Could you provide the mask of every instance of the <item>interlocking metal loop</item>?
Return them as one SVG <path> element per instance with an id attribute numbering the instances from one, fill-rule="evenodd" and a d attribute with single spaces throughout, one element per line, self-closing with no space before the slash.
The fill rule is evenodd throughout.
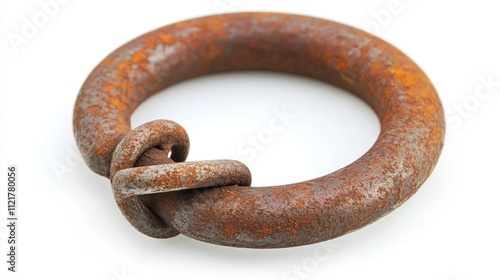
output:
<path id="1" fill-rule="evenodd" d="M 133 167 L 141 155 L 146 151 L 156 146 L 161 148 L 161 150 L 171 152 L 171 159 L 178 162 L 186 160 L 189 147 L 189 139 L 184 129 L 175 122 L 164 120 L 157 120 L 145 124 L 133 130 L 122 139 L 115 149 L 112 159 L 110 173 L 114 195 L 117 203 L 123 214 L 136 229 L 147 235 L 158 238 L 165 238 L 172 237 L 178 234 L 177 230 L 164 222 L 148 209 L 138 197 L 142 195 L 165 193 L 175 191 L 199 188 L 234 185 L 251 185 L 251 175 L 247 167 L 240 162 L 228 160 L 191 162 L 187 163 L 174 163 L 141 167 Z"/>
<path id="2" fill-rule="evenodd" d="M 116 200 L 122 212 L 139 231 L 154 237 L 167 238 L 180 233 L 202 241 L 235 247 L 272 248 L 296 246 L 328 240 L 368 225 L 392 211 L 412 196 L 432 172 L 443 146 L 445 129 L 443 109 L 434 87 L 419 67 L 403 53 L 381 39 L 349 26 L 327 20 L 304 16 L 272 13 L 238 13 L 198 18 L 166 26 L 136 38 L 110 54 L 92 72 L 83 85 L 76 102 L 74 112 L 74 133 L 79 148 L 88 166 L 95 172 L 111 179 Z M 149 96 L 178 82 L 205 74 L 237 70 L 260 70 L 277 71 L 316 78 L 354 93 L 369 104 L 376 112 L 381 123 L 381 134 L 371 149 L 350 165 L 319 178 L 293 184 L 260 188 L 250 187 L 250 172 L 243 164 L 235 161 L 215 161 L 185 162 L 189 145 L 187 134 L 178 124 L 170 121 L 156 121 L 131 130 L 130 117 L 137 106 Z"/>

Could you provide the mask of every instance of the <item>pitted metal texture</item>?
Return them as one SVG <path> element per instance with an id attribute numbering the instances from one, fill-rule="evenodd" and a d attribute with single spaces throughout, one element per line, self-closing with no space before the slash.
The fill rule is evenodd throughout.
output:
<path id="1" fill-rule="evenodd" d="M 361 30 L 332 21 L 305 16 L 274 13 L 237 13 L 197 18 L 169 25 L 140 36 L 114 51 L 93 70 L 82 87 L 75 104 L 73 124 L 76 141 L 87 165 L 96 173 L 111 179 L 116 200 L 123 213 L 139 231 L 154 237 L 171 237 L 180 233 L 202 241 L 229 246 L 259 248 L 274 248 L 304 245 L 332 239 L 368 225 L 392 211 L 412 196 L 431 173 L 443 147 L 445 128 L 443 109 L 435 89 L 425 74 L 410 58 L 388 43 Z M 186 132 L 176 122 L 158 121 L 131 130 L 130 117 L 137 106 L 148 97 L 178 82 L 202 75 L 237 70 L 276 71 L 316 78 L 351 92 L 365 101 L 375 110 L 381 123 L 381 133 L 371 149 L 350 165 L 316 179 L 287 185 L 256 188 L 250 186 L 250 171 L 241 163 L 231 160 L 178 163 L 186 160 L 189 144 Z"/>

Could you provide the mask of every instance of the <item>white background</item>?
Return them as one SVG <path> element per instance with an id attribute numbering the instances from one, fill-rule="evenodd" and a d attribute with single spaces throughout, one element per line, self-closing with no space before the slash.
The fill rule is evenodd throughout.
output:
<path id="1" fill-rule="evenodd" d="M 195 279 L 434 279 L 442 280 L 500 279 L 500 202 L 499 165 L 500 75 L 500 8 L 495 1 L 434 1 L 427 0 L 323 1 L 206 0 L 202 1 L 66 1 L 43 22 L 44 10 L 37 0 L 3 1 L 0 7 L 2 30 L 0 64 L 1 144 L 0 209 L 1 279 L 104 279 L 108 280 Z M 92 173 L 81 160 L 74 142 L 71 123 L 73 105 L 79 89 L 87 75 L 111 51 L 142 33 L 170 23 L 198 16 L 229 11 L 273 11 L 306 14 L 342 22 L 374 33 L 396 46 L 415 60 L 433 81 L 448 112 L 446 144 L 439 162 L 430 178 L 406 204 L 376 223 L 346 236 L 322 244 L 275 250 L 238 249 L 207 244 L 181 236 L 165 240 L 151 239 L 135 231 L 122 216 L 114 202 L 108 180 Z M 190 135 L 192 148 L 188 160 L 231 158 L 242 161 L 251 168 L 255 186 L 294 182 L 316 177 L 349 164 L 369 149 L 378 135 L 379 125 L 374 113 L 361 101 L 349 94 L 319 82 L 308 79 L 268 73 L 233 73 L 200 78 L 177 85 L 146 101 L 133 116 L 133 127 L 157 118 L 172 119 L 184 126 Z M 7 272 L 6 253 L 6 177 L 8 164 L 16 164 L 19 170 L 18 205 L 18 273 Z M 276 132 L 254 159 L 238 150 L 251 136 L 256 136 L 268 127 L 275 111 L 285 109 L 294 116 L 282 132 Z M 25 25 L 36 20 L 39 27 L 27 37 L 21 33 Z M 20 45 L 11 44 L 14 35 L 25 37 Z M 489 92 L 481 79 L 494 81 Z"/>

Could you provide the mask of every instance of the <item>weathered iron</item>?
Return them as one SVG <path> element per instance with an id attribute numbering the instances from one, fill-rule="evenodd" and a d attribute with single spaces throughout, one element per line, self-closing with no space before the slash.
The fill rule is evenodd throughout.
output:
<path id="1" fill-rule="evenodd" d="M 416 192 L 433 170 L 443 146 L 445 127 L 442 105 L 434 88 L 425 74 L 411 59 L 385 41 L 355 28 L 327 20 L 305 16 L 273 13 L 238 13 L 197 18 L 166 26 L 136 38 L 110 54 L 91 73 L 81 88 L 74 110 L 74 133 L 79 148 L 88 166 L 96 173 L 110 178 L 117 203 L 124 215 L 138 230 L 153 237 L 168 238 L 180 233 L 202 241 L 237 247 L 268 248 L 298 246 L 332 239 L 372 223 L 402 204 Z M 350 91 L 366 101 L 376 112 L 381 123 L 381 134 L 371 149 L 350 165 L 320 178 L 288 185 L 259 188 L 250 187 L 251 178 L 249 169 L 241 163 L 227 160 L 180 163 L 186 159 L 189 147 L 189 140 L 183 128 L 171 121 L 154 121 L 131 131 L 130 117 L 137 106 L 149 96 L 178 82 L 202 75 L 234 70 L 271 70 L 312 77 Z"/>

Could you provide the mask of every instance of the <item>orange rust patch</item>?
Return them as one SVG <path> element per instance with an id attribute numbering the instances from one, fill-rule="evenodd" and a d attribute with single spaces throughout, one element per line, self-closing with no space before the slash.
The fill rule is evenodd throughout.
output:
<path id="1" fill-rule="evenodd" d="M 116 107 L 120 109 L 127 108 L 128 106 L 128 105 L 123 103 L 119 98 L 113 97 L 111 97 L 107 99 L 109 103 L 113 104 Z"/>
<path id="2" fill-rule="evenodd" d="M 225 234 L 229 236 L 235 235 L 234 234 L 234 230 L 235 232 L 234 225 L 233 227 L 232 223 L 224 223 L 223 227 L 224 231 Z"/>
<path id="3" fill-rule="evenodd" d="M 104 86 L 104 90 L 109 91 L 110 91 L 116 88 L 116 86 L 112 84 L 107 84 L 109 85 Z"/>
<path id="4" fill-rule="evenodd" d="M 336 60 L 336 66 L 339 72 L 344 73 L 348 72 L 349 68 L 349 65 L 347 61 L 348 59 L 346 56 L 345 60 Z"/>
<path id="5" fill-rule="evenodd" d="M 265 226 L 262 226 L 259 230 L 260 233 L 268 234 L 272 234 L 273 233 L 273 229 L 269 227 Z"/>
<path id="6" fill-rule="evenodd" d="M 108 66 L 112 64 L 113 60 L 109 58 L 105 58 L 107 59 L 103 60 L 102 64 L 106 66 Z"/>
<path id="7" fill-rule="evenodd" d="M 132 61 L 137 64 L 140 64 L 146 61 L 147 59 L 147 55 L 145 51 L 143 50 L 141 50 L 132 55 Z"/>
<path id="8" fill-rule="evenodd" d="M 132 68 L 130 64 L 129 61 L 124 61 L 117 67 L 119 68 L 117 68 L 120 74 L 124 74 L 125 72 L 129 72 L 133 69 Z"/>
<path id="9" fill-rule="evenodd" d="M 220 31 L 224 30 L 224 21 L 218 18 L 209 18 L 208 20 L 207 18 L 206 24 L 211 26 L 211 28 L 216 29 L 214 30 Z"/>
<path id="10" fill-rule="evenodd" d="M 211 46 L 207 51 L 205 54 L 206 59 L 211 60 L 215 58 L 221 54 L 222 52 L 221 48 L 216 46 Z"/>
<path id="11" fill-rule="evenodd" d="M 393 68 L 391 68 L 389 69 L 391 73 L 395 75 L 397 77 L 402 77 L 406 75 L 406 71 L 403 70 L 398 68 L 397 69 Z"/>
<path id="12" fill-rule="evenodd" d="M 161 34 L 159 37 L 161 42 L 165 44 L 171 44 L 175 42 L 174 37 L 173 38 L 172 34 L 168 33 L 166 34 Z"/>
<path id="13" fill-rule="evenodd" d="M 296 206 L 301 207 L 305 205 L 303 204 L 305 204 L 303 199 L 298 199 L 296 202 Z"/>

